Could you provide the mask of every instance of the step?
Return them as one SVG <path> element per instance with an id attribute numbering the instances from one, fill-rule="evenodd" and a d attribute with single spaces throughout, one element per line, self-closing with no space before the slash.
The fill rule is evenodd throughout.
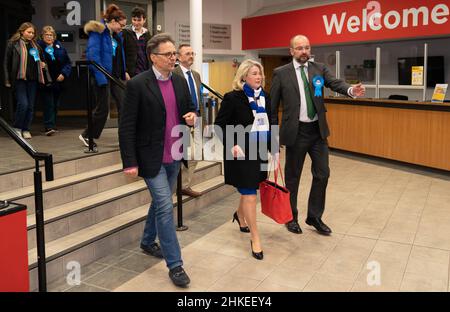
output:
<path id="1" fill-rule="evenodd" d="M 63 204 L 113 188 L 133 182 L 138 179 L 125 176 L 122 172 L 122 168 L 120 164 L 114 165 L 95 170 L 58 179 L 54 181 L 43 183 L 43 204 L 45 210 Z M 11 201 L 15 201 L 28 206 L 27 214 L 34 213 L 35 202 L 34 201 L 34 187 L 30 186 L 0 194 L 0 198 Z"/>
<path id="2" fill-rule="evenodd" d="M 45 239 L 47 243 L 66 235 L 68 235 L 86 227 L 90 226 L 108 219 L 141 205 L 148 203 L 150 199 L 149 193 L 144 181 L 138 181 L 110 190 L 72 202 L 50 209 L 44 213 L 45 233 Z M 29 249 L 36 247 L 36 233 L 35 214 L 27 216 L 28 242 Z"/>
<path id="3" fill-rule="evenodd" d="M 86 265 L 115 251 L 141 237 L 148 211 L 148 204 L 141 206 L 92 226 L 86 228 L 46 244 L 47 268 L 47 281 L 51 282 L 65 274 L 67 264 L 71 261 L 78 261 L 81 266 Z M 197 191 L 202 192 L 203 195 L 197 198 L 183 196 L 183 215 L 187 217 L 207 205 L 235 192 L 234 188 L 224 184 L 223 176 L 219 176 L 192 187 Z M 37 289 L 37 259 L 36 248 L 29 250 L 29 262 L 31 289 Z M 176 210 L 176 196 L 174 196 L 174 209 Z M 176 218 L 176 211 L 174 211 L 174 218 Z"/>
<path id="4" fill-rule="evenodd" d="M 120 153 L 119 151 L 112 151 L 114 152 L 109 152 L 90 155 L 63 162 L 54 163 L 54 178 L 59 179 L 67 176 L 74 175 L 98 169 L 102 167 L 109 166 L 120 163 L 121 162 Z M 0 199 L 2 193 L 34 185 L 34 167 L 27 169 L 5 173 L 0 175 Z M 40 166 L 43 178 L 45 182 L 45 175 L 43 165 Z"/>
<path id="5" fill-rule="evenodd" d="M 89 196 L 45 210 L 44 216 L 45 230 L 45 238 L 47 243 L 64 236 L 127 211 L 136 207 L 150 202 L 150 196 L 145 183 L 142 179 L 138 181 L 109 190 Z M 208 162 L 201 162 L 197 165 L 193 180 L 194 182 L 208 180 L 220 175 L 221 168 L 220 163 Z M 27 221 L 28 235 L 28 249 L 35 248 L 36 244 L 35 218 L 35 214 L 30 214 Z"/>

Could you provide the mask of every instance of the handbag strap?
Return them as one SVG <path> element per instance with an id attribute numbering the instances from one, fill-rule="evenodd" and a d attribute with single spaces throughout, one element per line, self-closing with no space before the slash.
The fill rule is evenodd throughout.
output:
<path id="1" fill-rule="evenodd" d="M 275 183 L 277 183 L 278 177 L 278 171 L 279 171 L 281 178 L 281 180 L 283 183 L 284 188 L 286 186 L 285 183 L 281 168 L 281 163 L 279 159 L 278 158 L 278 163 L 276 168 L 275 165 L 275 161 L 272 161 L 273 166 L 274 170 L 274 173 Z M 269 170 L 269 174 L 268 179 L 270 176 L 270 172 Z"/>

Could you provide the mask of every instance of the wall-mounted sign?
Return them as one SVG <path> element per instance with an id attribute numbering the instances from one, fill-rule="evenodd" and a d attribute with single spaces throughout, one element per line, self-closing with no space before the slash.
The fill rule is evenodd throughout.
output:
<path id="1" fill-rule="evenodd" d="M 250 49 L 273 48 L 287 47 L 291 37 L 297 34 L 307 35 L 313 45 L 389 40 L 426 37 L 433 36 L 448 36 L 450 32 L 450 0 L 417 0 L 399 1 L 381 0 L 375 1 L 357 0 L 268 15 L 246 18 L 242 19 L 242 46 L 244 50 Z"/>
<path id="2" fill-rule="evenodd" d="M 203 26 L 203 49 L 218 49 L 231 50 L 231 25 L 227 24 L 209 24 L 205 23 Z M 175 39 L 178 44 L 184 44 L 182 43 L 190 44 L 190 28 L 189 24 L 185 23 L 176 23 L 176 37 Z"/>

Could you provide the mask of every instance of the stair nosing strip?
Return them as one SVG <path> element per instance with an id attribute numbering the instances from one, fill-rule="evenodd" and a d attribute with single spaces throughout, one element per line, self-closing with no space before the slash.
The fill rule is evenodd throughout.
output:
<path id="1" fill-rule="evenodd" d="M 120 148 L 116 150 L 109 151 L 105 152 L 101 152 L 96 154 L 82 156 L 78 156 L 74 158 L 65 160 L 60 160 L 53 162 L 53 165 L 55 165 L 78 160 L 86 158 L 95 157 L 95 156 L 104 155 L 110 153 L 120 152 Z M 35 164 L 31 166 L 27 167 L 19 169 L 20 170 L 15 170 L 3 172 L 0 174 L 0 178 L 3 175 L 14 173 L 20 173 L 33 169 L 35 169 Z M 39 168 L 41 169 L 45 169 L 45 165 L 40 163 Z"/>
<path id="2" fill-rule="evenodd" d="M 43 195 L 47 192 L 59 189 L 64 187 L 71 186 L 76 184 L 81 183 L 98 178 L 113 174 L 118 173 L 122 171 L 122 169 L 117 169 L 115 170 L 85 178 L 71 182 L 67 182 L 67 183 L 45 189 L 43 191 Z M 34 194 L 34 189 L 33 192 L 22 195 L 8 199 L 10 201 L 14 201 L 22 199 L 30 196 Z M 63 177 L 60 179 L 66 178 L 71 176 L 66 176 L 68 177 Z M 82 174 L 84 173 L 79 173 Z M 76 175 L 71 175 L 74 176 Z M 31 186 L 26 186 L 29 187 Z"/>
<path id="3" fill-rule="evenodd" d="M 118 199 L 121 199 L 130 195 L 133 195 L 146 189 L 147 189 L 147 186 L 142 186 L 137 189 L 121 195 L 98 202 L 89 205 L 75 211 L 70 212 L 63 215 L 45 220 L 44 223 L 46 225 L 50 223 L 55 222 L 67 217 L 95 208 L 96 206 L 103 205 Z M 27 226 L 27 231 L 32 230 L 36 228 L 36 224 L 32 224 L 34 225 Z M 44 210 L 44 214 L 45 216 L 45 212 Z M 53 208 L 48 208 L 51 209 Z"/>

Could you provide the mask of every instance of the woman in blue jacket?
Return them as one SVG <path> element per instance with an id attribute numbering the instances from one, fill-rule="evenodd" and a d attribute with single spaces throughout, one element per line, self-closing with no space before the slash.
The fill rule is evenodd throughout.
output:
<path id="1" fill-rule="evenodd" d="M 41 90 L 44 104 L 44 117 L 45 135 L 50 136 L 56 132 L 56 122 L 57 110 L 59 105 L 62 83 L 70 76 L 72 68 L 71 65 L 71 61 L 66 50 L 56 38 L 56 33 L 52 26 L 44 26 L 41 34 L 41 38 L 38 42 L 43 52 L 48 69 L 52 82 L 48 84 Z"/>
<path id="2" fill-rule="evenodd" d="M 106 69 L 112 76 L 125 82 L 126 78 L 126 73 L 125 54 L 123 48 L 123 39 L 121 35 L 122 28 L 126 26 L 126 16 L 117 5 L 111 4 L 108 7 L 103 17 L 103 22 L 91 21 L 84 26 L 85 33 L 89 35 L 88 43 L 86 53 L 86 59 L 94 61 Z M 119 87 L 109 81 L 107 77 L 93 66 L 90 66 L 91 78 L 96 105 L 92 117 L 92 132 L 93 138 L 98 139 L 102 132 L 108 116 L 109 108 L 109 94 L 113 95 L 120 115 L 120 106 L 125 92 Z M 88 146 L 88 130 L 87 128 L 80 134 L 79 138 L 85 146 Z"/>
<path id="3" fill-rule="evenodd" d="M 35 100 L 37 88 L 39 83 L 44 84 L 45 82 L 43 69 L 45 68 L 42 52 L 35 40 L 36 36 L 36 28 L 32 23 L 26 22 L 21 24 L 17 31 L 10 39 L 7 44 L 4 62 L 4 67 L 5 87 L 13 89 L 17 103 L 14 125 L 16 133 L 26 139 L 31 139 L 30 128 L 33 116 Z"/>

